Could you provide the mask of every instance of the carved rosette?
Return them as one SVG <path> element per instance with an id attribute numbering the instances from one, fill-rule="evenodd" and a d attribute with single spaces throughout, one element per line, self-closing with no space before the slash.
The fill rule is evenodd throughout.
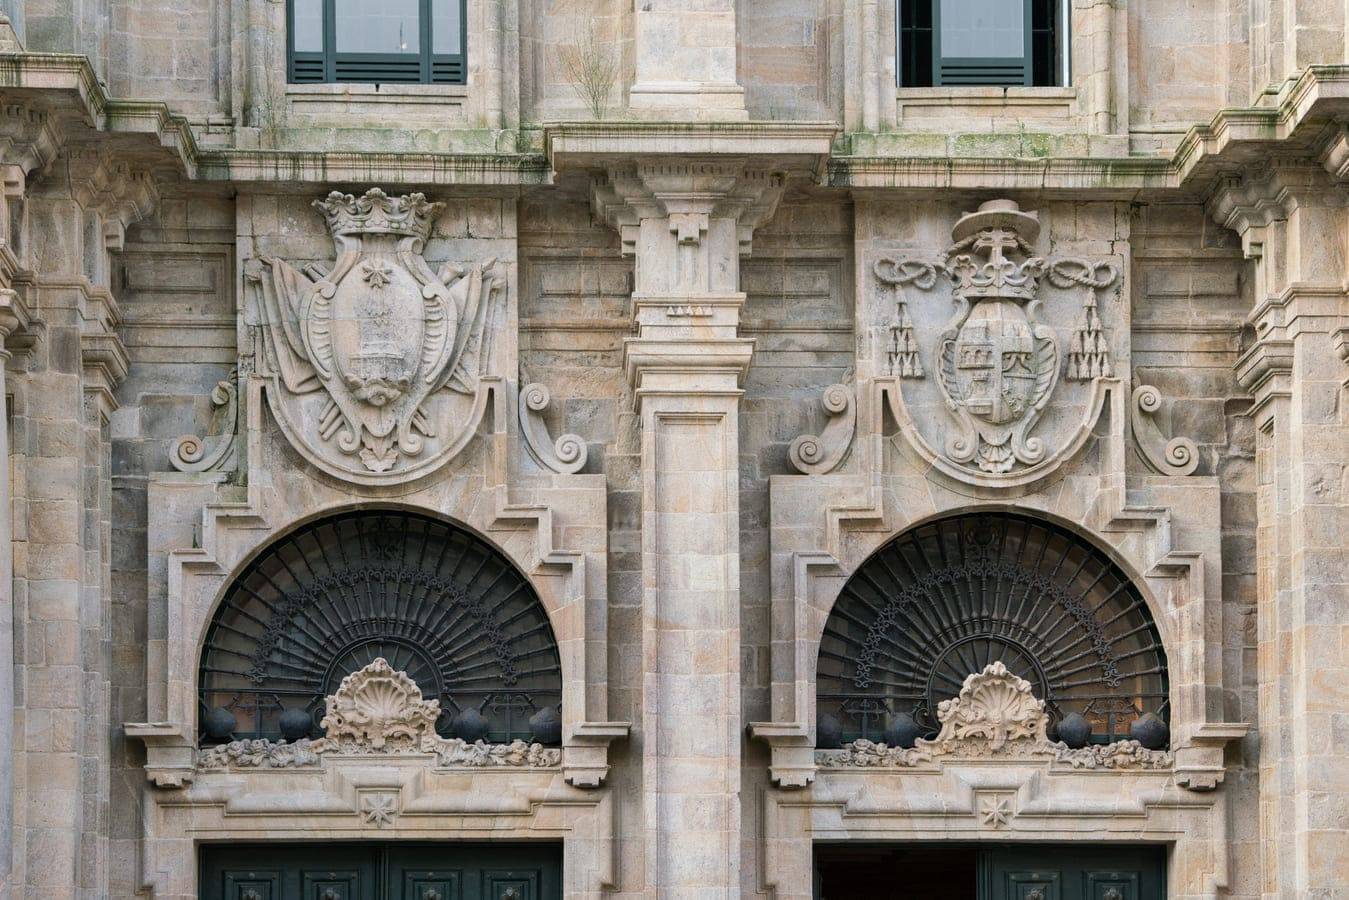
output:
<path id="1" fill-rule="evenodd" d="M 330 474 L 365 484 L 396 483 L 421 477 L 456 454 L 469 440 L 485 405 L 483 378 L 488 373 L 492 332 L 506 284 L 494 257 L 460 266 L 449 262 L 433 272 L 422 255 L 433 223 L 445 204 L 428 202 L 421 193 L 393 197 L 374 187 L 359 197 L 334 191 L 312 205 L 324 216 L 337 252 L 332 266 L 307 265 L 301 270 L 277 258 L 264 257 L 245 270 L 257 287 L 254 320 L 260 339 L 258 370 L 269 381 L 268 402 L 286 437 L 307 459 Z"/>
<path id="2" fill-rule="evenodd" d="M 197 767 L 204 770 L 292 768 L 320 765 L 323 754 L 364 756 L 414 753 L 434 756 L 438 765 L 449 767 L 558 767 L 561 763 L 561 749 L 518 740 L 501 745 L 444 738 L 436 733 L 435 724 L 441 710 L 437 700 L 425 700 L 418 685 L 404 672 L 395 670 L 381 657 L 343 679 L 337 691 L 325 699 L 326 714 L 320 723 L 325 732 L 324 739 L 295 741 L 242 740 L 204 749 L 197 754 Z"/>
<path id="3" fill-rule="evenodd" d="M 939 703 L 937 715 L 942 727 L 935 740 L 918 740 L 913 748 L 894 747 L 862 739 L 835 750 L 817 750 L 816 761 L 824 769 L 921 767 L 940 758 L 967 759 L 1000 758 L 1010 760 L 1047 759 L 1072 769 L 1149 770 L 1171 769 L 1175 761 L 1172 752 L 1146 749 L 1138 741 L 1130 740 L 1073 749 L 1047 738 L 1048 718 L 1043 700 L 1034 697 L 1031 684 L 1008 670 L 1000 660 L 967 677 L 957 697 Z"/>

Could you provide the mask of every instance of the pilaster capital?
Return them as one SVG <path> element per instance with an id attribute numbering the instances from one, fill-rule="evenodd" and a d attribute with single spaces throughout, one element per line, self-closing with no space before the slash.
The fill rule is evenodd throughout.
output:
<path id="1" fill-rule="evenodd" d="M 1248 257 L 1259 254 L 1257 246 L 1264 243 L 1266 231 L 1272 224 L 1287 219 L 1298 206 L 1341 208 L 1349 205 L 1349 197 L 1331 178 L 1323 167 L 1304 159 L 1284 159 L 1276 157 L 1263 162 L 1258 170 L 1242 174 L 1234 174 L 1220 179 L 1208 202 L 1209 215 L 1220 225 L 1235 231 L 1241 236 Z"/>
<path id="2" fill-rule="evenodd" d="M 0 292 L 0 354 L 4 353 L 4 343 L 10 337 L 26 330 L 32 321 L 31 313 L 22 296 L 17 292 L 8 288 L 2 288 Z"/>
<path id="3" fill-rule="evenodd" d="M 45 168 L 59 153 L 63 144 L 63 133 L 48 112 L 22 103 L 0 103 L 0 167 L 5 168 L 4 177 L 7 189 L 10 183 L 16 181 L 21 185 L 28 176 Z"/>
<path id="4" fill-rule="evenodd" d="M 150 215 L 158 200 L 158 189 L 155 181 L 148 171 L 134 167 L 129 163 L 110 155 L 95 144 L 83 144 L 71 149 L 67 154 L 70 162 L 69 175 L 70 195 L 83 209 L 97 212 L 102 218 L 103 235 L 108 249 L 120 251 L 126 227 Z"/>
<path id="5" fill-rule="evenodd" d="M 776 168 L 760 166 L 745 158 L 719 158 L 675 157 L 614 164 L 592 178 L 591 199 L 594 214 L 619 232 L 625 255 L 637 253 L 637 230 L 643 220 L 666 219 L 679 244 L 700 243 L 712 218 L 734 220 L 739 254 L 749 255 L 753 230 L 771 218 L 786 187 L 786 174 Z"/>

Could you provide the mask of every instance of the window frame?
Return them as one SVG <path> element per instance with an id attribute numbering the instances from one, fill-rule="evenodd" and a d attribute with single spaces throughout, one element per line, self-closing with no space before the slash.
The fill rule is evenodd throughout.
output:
<path id="1" fill-rule="evenodd" d="M 905 0 L 895 0 L 895 43 L 897 87 L 902 90 L 912 88 L 1060 87 L 1071 85 L 1070 51 L 1071 47 L 1071 4 L 1066 0 L 1045 0 L 1052 19 L 1048 29 L 1035 27 L 1035 0 L 1022 0 L 1024 19 L 1024 53 L 1018 57 L 945 57 L 941 50 L 941 0 L 913 0 L 913 6 L 926 5 L 928 25 L 907 24 Z M 943 69 L 953 63 L 974 73 L 981 69 L 1005 74 L 1018 66 L 1021 70 L 1021 81 L 994 80 L 984 81 L 956 78 L 943 81 Z M 925 34 L 930 67 L 919 60 L 918 67 L 926 77 L 909 81 L 917 72 L 909 72 L 904 50 L 907 36 Z M 1051 77 L 1042 81 L 1036 81 L 1037 57 L 1036 50 L 1037 36 L 1045 31 L 1049 33 L 1051 59 L 1045 69 Z"/>
<path id="2" fill-rule="evenodd" d="M 285 0 L 287 65 L 287 84 L 432 84 L 463 85 L 467 83 L 467 0 L 455 0 L 460 22 L 460 51 L 455 54 L 433 53 L 433 0 L 418 0 L 418 53 L 339 53 L 336 49 L 336 0 L 320 0 L 323 46 L 322 51 L 296 51 L 295 46 L 295 0 Z M 408 64 L 416 60 L 416 78 L 410 78 Z"/>

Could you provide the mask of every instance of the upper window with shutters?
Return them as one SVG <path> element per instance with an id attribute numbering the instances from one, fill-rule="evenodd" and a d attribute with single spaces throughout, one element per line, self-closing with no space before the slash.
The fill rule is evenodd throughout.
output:
<path id="1" fill-rule="evenodd" d="M 900 87 L 967 86 L 1067 86 L 1070 79 L 1068 38 L 1069 0 L 898 0 L 898 71 Z"/>
<path id="2" fill-rule="evenodd" d="M 464 84 L 466 75 L 465 37 L 466 25 L 465 0 L 288 0 L 288 82 L 295 84 L 340 83 Z"/>

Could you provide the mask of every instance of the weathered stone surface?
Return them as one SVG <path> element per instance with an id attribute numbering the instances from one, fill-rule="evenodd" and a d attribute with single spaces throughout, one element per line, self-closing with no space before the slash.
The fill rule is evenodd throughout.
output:
<path id="1" fill-rule="evenodd" d="M 196 841 L 498 838 L 564 841 L 567 896 L 811 897 L 813 841 L 1006 840 L 1167 843 L 1170 893 L 1185 898 L 1336 897 L 1349 861 L 1345 824 L 1349 491 L 1347 132 L 1344 5 L 1073 1 L 1066 86 L 898 88 L 896 5 L 885 0 L 511 0 L 467 4 L 467 84 L 288 84 L 285 3 L 7 1 L 0 4 L 0 361 L 0 720 L 0 896 L 197 898 Z M 223 588 L 274 537 L 329 512 L 382 505 L 441 515 L 483 535 L 529 578 L 547 609 L 563 670 L 561 748 L 434 738 L 431 699 L 402 724 L 310 741 L 197 746 L 199 645 Z M 853 571 L 911 523 L 978 508 L 1021 510 L 1078 531 L 1138 582 L 1168 656 L 1170 750 L 1050 743 L 1033 704 L 906 748 L 864 742 L 815 750 L 814 667 L 828 610 Z"/>

